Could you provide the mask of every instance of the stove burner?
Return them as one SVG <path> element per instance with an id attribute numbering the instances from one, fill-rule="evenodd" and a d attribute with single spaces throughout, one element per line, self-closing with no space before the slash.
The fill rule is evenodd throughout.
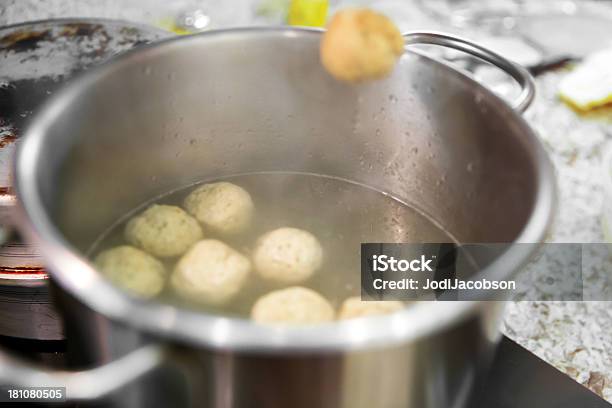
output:
<path id="1" fill-rule="evenodd" d="M 11 215 L 10 208 L 16 203 L 12 188 L 11 165 L 16 142 L 30 118 L 46 100 L 72 76 L 117 54 L 139 45 L 165 37 L 170 34 L 155 28 L 119 21 L 96 19 L 67 19 L 32 22 L 0 28 L 0 132 L 0 226 L 8 224 L 5 218 Z M 60 340 L 64 337 L 61 321 L 49 298 L 47 273 L 35 248 L 23 243 L 18 238 L 14 241 L 0 247 L 0 335 L 22 339 L 27 342 L 39 340 L 43 341 Z M 0 243 L 4 243 L 10 232 L 0 228 Z"/>

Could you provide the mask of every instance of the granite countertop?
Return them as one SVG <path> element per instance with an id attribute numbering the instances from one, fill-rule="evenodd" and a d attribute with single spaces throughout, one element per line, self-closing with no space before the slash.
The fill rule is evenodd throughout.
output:
<path id="1" fill-rule="evenodd" d="M 566 72 L 562 70 L 542 75 L 537 80 L 537 98 L 526 114 L 527 119 L 544 142 L 555 166 L 560 194 L 558 213 L 549 242 L 604 242 L 600 220 L 603 204 L 603 195 L 601 165 L 601 149 L 612 133 L 612 113 L 598 117 L 581 117 L 559 101 L 557 97 L 557 85 Z M 612 310 L 610 303 L 598 301 L 584 302 L 558 302 L 525 301 L 508 303 L 502 330 L 506 335 L 612 403 Z M 157 1 L 146 2 L 146 9 L 141 1 L 120 1 L 116 0 L 67 2 L 62 0 L 13 0 L 0 6 L 0 25 L 38 19 L 60 17 L 99 17 L 120 18 L 149 23 L 164 15 L 160 7 L 170 10 L 169 2 Z M 402 30 L 434 29 L 457 32 L 414 8 L 410 3 L 396 0 L 375 2 L 374 7 L 394 17 Z M 236 25 L 257 20 L 254 13 L 257 1 L 241 0 L 245 9 Z M 173 11 L 197 2 L 192 1 L 172 2 Z M 465 36 L 481 39 L 481 34 L 460 32 Z M 334 7 L 347 3 L 336 1 Z"/>
<path id="2" fill-rule="evenodd" d="M 612 134 L 612 112 L 591 118 L 578 115 L 557 99 L 557 87 L 559 82 L 568 72 L 562 71 L 546 74 L 537 79 L 538 97 L 526 114 L 527 119 L 544 142 L 556 169 L 559 190 L 558 211 L 549 242 L 594 243 L 604 241 L 601 218 L 604 203 L 601 149 Z M 583 302 L 513 302 L 508 305 L 503 328 L 505 334 L 612 403 L 612 310 L 610 302 L 597 301 Z M 612 268 L 601 272 L 609 274 Z"/>

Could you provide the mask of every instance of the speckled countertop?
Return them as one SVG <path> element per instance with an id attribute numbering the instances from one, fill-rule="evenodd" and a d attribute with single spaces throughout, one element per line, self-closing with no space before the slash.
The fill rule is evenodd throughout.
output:
<path id="1" fill-rule="evenodd" d="M 601 214 L 604 203 L 601 149 L 612 134 L 611 113 L 591 118 L 581 117 L 559 101 L 556 93 L 558 82 L 567 73 L 562 71 L 545 75 L 537 79 L 538 96 L 534 104 L 527 113 L 527 118 L 545 143 L 556 168 L 559 190 L 559 209 L 549 242 L 576 242 L 583 243 L 604 242 L 601 224 Z M 508 305 L 503 330 L 508 336 L 609 401 L 612 401 L 612 302 L 593 301 L 589 302 L 513 302 Z M 609 274 L 612 270 L 603 271 Z"/>
<path id="2" fill-rule="evenodd" d="M 600 221 L 603 205 L 603 178 L 601 170 L 601 148 L 612 135 L 612 112 L 594 117 L 580 117 L 557 99 L 557 85 L 566 72 L 558 71 L 540 76 L 537 80 L 538 97 L 525 116 L 546 144 L 556 169 L 560 196 L 558 213 L 549 242 L 603 242 L 603 236 Z M 526 301 L 508 303 L 502 330 L 505 334 L 612 403 L 612 302 L 545 302 Z M 149 23 L 186 6 L 213 2 L 183 1 L 154 1 L 84 0 L 77 2 L 58 0 L 6 0 L 0 6 L 0 25 L 45 18 L 70 17 L 99 17 L 120 18 Z M 353 1 L 348 3 L 370 4 L 393 17 L 402 30 L 435 29 L 449 31 L 456 31 L 418 11 L 410 2 L 394 0 L 376 2 L 366 1 Z M 218 11 L 222 25 L 242 25 L 262 20 L 253 13 L 259 1 L 241 0 L 242 9 L 232 1 L 231 8 L 234 12 L 229 14 Z M 465 36 L 481 39 L 480 34 L 460 32 Z M 347 2 L 333 1 L 335 7 Z M 215 2 L 216 8 L 222 2 Z"/>

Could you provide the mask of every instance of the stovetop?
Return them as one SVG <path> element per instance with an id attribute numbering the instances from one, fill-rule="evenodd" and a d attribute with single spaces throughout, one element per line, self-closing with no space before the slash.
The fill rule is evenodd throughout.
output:
<path id="1" fill-rule="evenodd" d="M 500 344 L 487 380 L 478 394 L 477 402 L 473 408 L 611 408 L 610 404 L 592 392 L 505 336 Z"/>

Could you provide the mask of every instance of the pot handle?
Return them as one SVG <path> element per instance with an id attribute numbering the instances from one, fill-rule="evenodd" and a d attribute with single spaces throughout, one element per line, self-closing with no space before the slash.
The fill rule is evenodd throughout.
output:
<path id="1" fill-rule="evenodd" d="M 167 361 L 167 351 L 164 346 L 157 344 L 142 347 L 105 365 L 91 369 L 80 371 L 57 371 L 40 368 L 19 358 L 14 357 L 5 352 L 0 351 L 0 384 L 23 388 L 32 387 L 66 387 L 66 400 L 70 401 L 99 399 L 139 378 Z"/>
<path id="2" fill-rule="evenodd" d="M 521 86 L 521 93 L 511 106 L 519 112 L 524 112 L 530 105 L 534 99 L 535 91 L 535 84 L 531 75 L 526 69 L 491 50 L 468 40 L 456 36 L 443 33 L 433 32 L 414 32 L 403 34 L 406 45 L 411 45 L 424 44 L 441 46 L 461 51 L 483 60 L 501 69 L 513 78 Z"/>
<path id="3" fill-rule="evenodd" d="M 9 386 L 25 388 L 39 387 L 66 388 L 66 400 L 72 401 L 79 400 L 95 400 L 105 396 L 134 381 L 158 367 L 168 360 L 168 350 L 162 344 L 154 344 L 141 347 L 105 365 L 80 371 L 63 371 L 46 369 L 14 356 L 0 348 L 0 386 Z M 14 196 L 0 198 L 0 247 L 6 238 L 5 228 L 13 225 L 11 214 L 15 206 Z"/>

